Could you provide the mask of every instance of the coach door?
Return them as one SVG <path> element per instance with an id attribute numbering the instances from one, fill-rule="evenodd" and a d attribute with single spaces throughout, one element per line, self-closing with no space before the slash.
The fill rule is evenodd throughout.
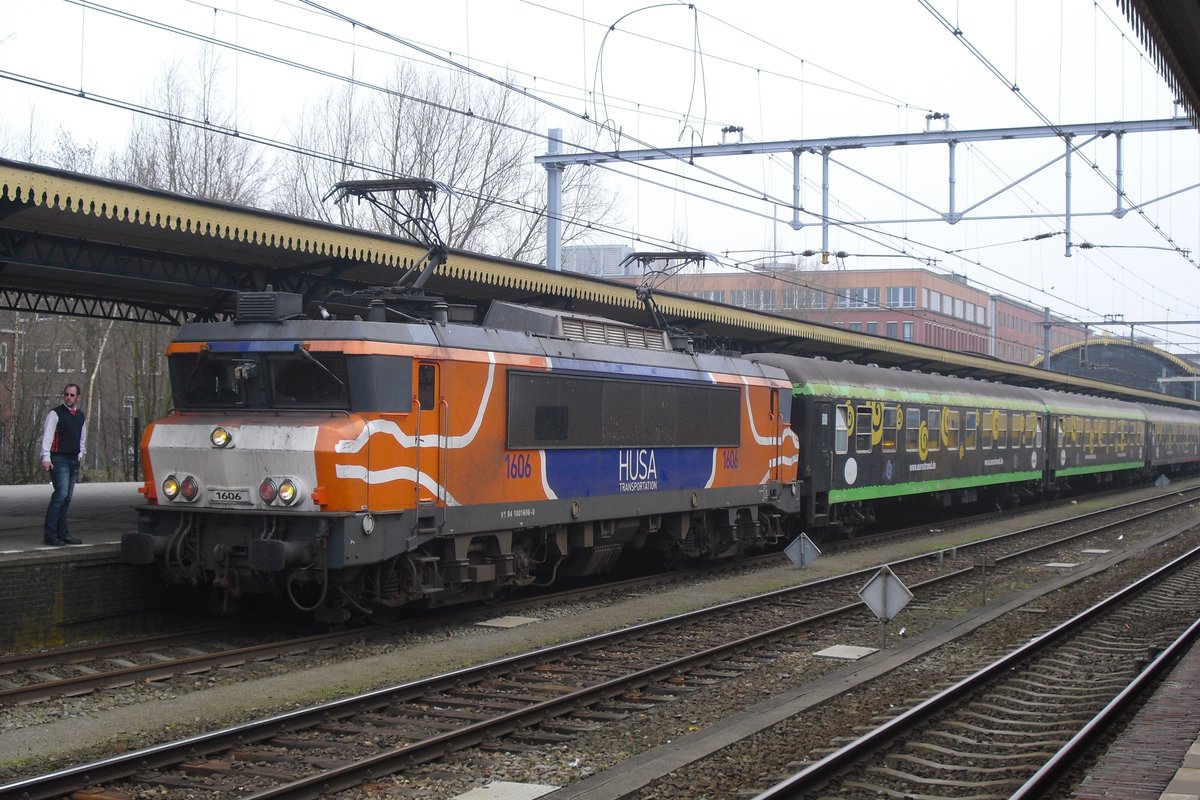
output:
<path id="1" fill-rule="evenodd" d="M 827 402 L 815 403 L 815 418 L 812 422 L 812 440 L 809 444 L 809 456 L 813 462 L 812 470 L 814 489 L 820 491 L 828 491 L 832 486 L 832 454 L 836 431 L 836 425 L 833 405 Z"/>

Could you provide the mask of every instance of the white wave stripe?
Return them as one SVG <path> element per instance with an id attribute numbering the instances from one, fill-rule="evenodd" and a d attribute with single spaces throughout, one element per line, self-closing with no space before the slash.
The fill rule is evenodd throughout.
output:
<path id="1" fill-rule="evenodd" d="M 362 480 L 370 486 L 379 485 L 399 481 L 407 481 L 417 483 L 435 497 L 444 498 L 446 506 L 457 506 L 461 504 L 431 477 L 424 473 L 418 473 L 415 469 L 408 467 L 395 467 L 382 470 L 369 471 L 364 467 L 356 465 L 336 465 L 336 477 Z"/>
<path id="2" fill-rule="evenodd" d="M 772 480 L 772 471 L 778 467 L 783 466 L 789 466 L 797 464 L 800 456 L 792 456 L 773 458 L 769 461 L 768 470 L 760 480 L 760 484 L 766 484 Z"/>
<path id="3" fill-rule="evenodd" d="M 466 433 L 456 436 L 446 436 L 427 434 L 418 437 L 404 433 L 395 422 L 388 420 L 371 420 L 355 439 L 338 441 L 333 450 L 339 453 L 357 453 L 366 445 L 372 435 L 378 434 L 391 436 L 404 448 L 425 447 L 439 447 L 445 449 L 461 449 L 470 445 L 481 427 L 483 417 L 493 390 L 496 365 L 495 354 L 488 352 L 489 366 L 487 379 L 473 423 Z"/>
<path id="4" fill-rule="evenodd" d="M 546 450 L 538 451 L 540 458 L 540 475 L 542 487 L 547 499 L 554 500 L 558 499 L 556 493 L 550 488 L 548 480 Z"/>
<path id="5" fill-rule="evenodd" d="M 760 445 L 768 446 L 782 445 L 783 437 L 767 437 L 763 436 L 758 432 L 750 403 L 750 391 L 744 392 L 746 411 L 747 415 L 755 442 Z M 746 376 L 740 376 L 741 381 L 748 389 L 750 385 Z M 790 432 L 790 426 L 787 430 Z"/>
<path id="6" fill-rule="evenodd" d="M 709 476 L 703 488 L 710 489 L 714 486 L 717 470 L 717 464 L 719 449 L 717 448 L 713 448 L 712 453 L 712 464 Z"/>

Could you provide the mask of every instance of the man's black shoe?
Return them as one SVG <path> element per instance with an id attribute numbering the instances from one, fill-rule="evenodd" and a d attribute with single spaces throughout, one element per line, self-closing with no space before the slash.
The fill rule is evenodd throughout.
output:
<path id="1" fill-rule="evenodd" d="M 66 545 L 66 544 L 75 545 L 82 544 L 82 541 L 68 534 L 61 537 L 58 543 Z"/>
<path id="2" fill-rule="evenodd" d="M 55 538 L 44 538 L 43 541 L 44 545 L 51 546 L 62 546 L 66 544 L 66 542 L 62 540 Z"/>

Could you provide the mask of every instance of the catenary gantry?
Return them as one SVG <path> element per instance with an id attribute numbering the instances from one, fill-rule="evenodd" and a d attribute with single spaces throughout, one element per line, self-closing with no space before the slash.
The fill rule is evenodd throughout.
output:
<path id="1" fill-rule="evenodd" d="M 272 287 L 302 294 L 309 303 L 323 302 L 330 293 L 391 284 L 425 255 L 425 247 L 409 241 L 237 205 L 205 200 L 59 170 L 0 159 L 0 308 L 178 324 L 186 318 L 215 319 L 233 310 L 236 292 Z M 731 349 L 815 355 L 991 380 L 1162 402 L 1161 394 L 1007 363 L 989 357 L 942 350 L 666 293 L 655 295 L 658 308 L 669 324 Z M 461 251 L 451 251 L 448 261 L 435 271 L 425 288 L 454 302 L 483 303 L 494 299 L 575 310 L 644 325 L 651 319 L 634 286 Z"/>

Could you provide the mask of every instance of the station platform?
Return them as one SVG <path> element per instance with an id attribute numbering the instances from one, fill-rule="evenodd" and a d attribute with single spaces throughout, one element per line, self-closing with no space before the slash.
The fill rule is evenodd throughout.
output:
<path id="1" fill-rule="evenodd" d="M 1088 774 L 1073 796 L 1074 800 L 1200 800 L 1200 642 L 1190 648 L 1150 699 L 1137 712 L 1132 720 Z"/>
<path id="2" fill-rule="evenodd" d="M 51 493 L 50 483 L 27 485 L 4 485 L 0 487 L 0 561 L 34 551 L 66 552 L 119 546 L 122 533 L 136 530 L 137 520 L 136 507 L 145 503 L 138 491 L 141 482 L 97 483 L 84 482 L 76 484 L 69 512 L 70 531 L 84 544 L 60 547 L 44 545 L 42 536 L 44 515 Z"/>

